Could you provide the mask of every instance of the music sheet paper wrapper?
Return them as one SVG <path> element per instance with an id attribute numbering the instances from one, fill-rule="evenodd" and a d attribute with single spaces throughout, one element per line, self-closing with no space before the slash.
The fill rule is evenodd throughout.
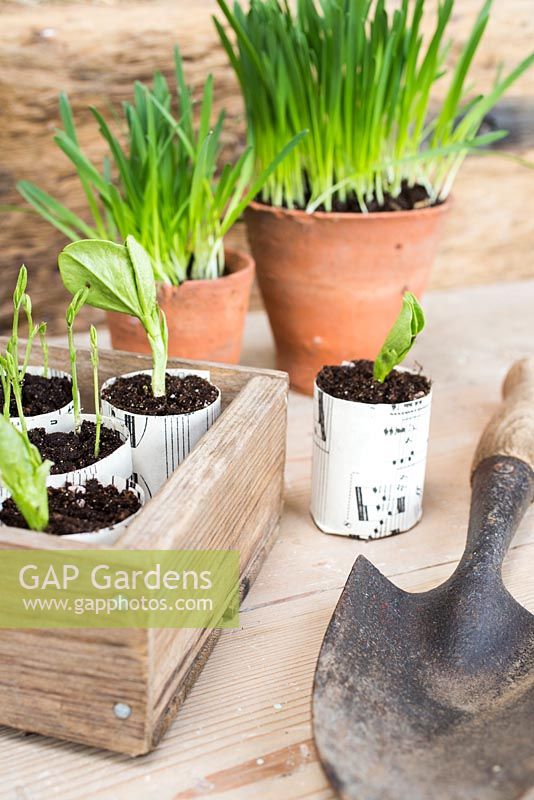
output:
<path id="1" fill-rule="evenodd" d="M 148 498 L 152 497 L 155 493 L 190 452 L 219 416 L 221 411 L 221 391 L 214 402 L 205 408 L 186 414 L 162 416 L 153 416 L 130 413 L 116 407 L 104 399 L 102 403 L 103 415 L 115 417 L 124 423 L 130 434 L 130 440 L 132 449 L 133 477 L 142 487 Z M 210 381 L 210 371 L 172 369 L 168 369 L 167 374 L 182 377 L 189 375 L 196 375 Z M 104 389 L 115 381 L 115 377 L 104 383 Z M 149 375 L 151 371 L 140 371 Z M 141 374 L 137 372 L 128 375 Z"/>
<path id="2" fill-rule="evenodd" d="M 58 425 L 62 418 L 73 414 L 74 406 L 71 398 L 66 405 L 59 409 L 54 410 L 50 412 L 32 416 L 25 416 L 25 421 L 27 430 L 39 427 L 43 427 L 48 431 L 52 431 L 55 425 Z M 57 377 L 72 379 L 69 374 L 61 370 L 50 368 L 48 374 L 51 379 Z M 43 367 L 28 366 L 27 370 L 28 374 L 37 375 L 43 375 Z M 20 428 L 20 422 L 18 417 L 11 417 L 11 421 L 16 427 Z M 61 429 L 58 426 L 57 430 Z"/>
<path id="3" fill-rule="evenodd" d="M 314 430 L 311 505 L 310 509 L 314 521 L 323 532 L 368 539 L 379 538 L 408 530 L 421 519 L 432 393 L 414 401 L 398 404 L 366 404 L 339 399 L 325 393 L 315 383 L 314 392 Z"/>

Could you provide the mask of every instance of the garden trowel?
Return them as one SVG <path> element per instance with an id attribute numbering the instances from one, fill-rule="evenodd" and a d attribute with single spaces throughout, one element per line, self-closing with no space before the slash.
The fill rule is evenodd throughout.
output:
<path id="1" fill-rule="evenodd" d="M 398 589 L 361 555 L 356 561 L 327 630 L 317 664 L 313 696 L 313 720 L 316 743 L 323 768 L 340 796 L 346 800 L 507 800 L 525 798 L 534 784 L 534 616 L 517 603 L 502 584 L 501 565 L 519 522 L 534 498 L 534 359 L 524 360 L 512 366 L 503 386 L 503 404 L 482 435 L 473 465 L 471 510 L 465 551 L 455 573 L 438 588 L 414 595 Z"/>

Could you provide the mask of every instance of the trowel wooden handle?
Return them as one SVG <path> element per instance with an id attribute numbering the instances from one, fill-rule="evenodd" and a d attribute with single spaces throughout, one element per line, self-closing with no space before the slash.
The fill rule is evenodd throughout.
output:
<path id="1" fill-rule="evenodd" d="M 498 455 L 510 456 L 520 459 L 534 469 L 534 358 L 524 358 L 513 365 L 506 376 L 502 390 L 503 402 L 488 424 L 482 435 L 478 445 L 473 464 L 473 472 L 480 462 L 486 458 Z"/>

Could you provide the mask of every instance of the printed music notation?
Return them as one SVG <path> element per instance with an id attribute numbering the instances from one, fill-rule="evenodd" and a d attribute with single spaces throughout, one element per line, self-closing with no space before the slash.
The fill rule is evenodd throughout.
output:
<path id="1" fill-rule="evenodd" d="M 367 538 L 377 538 L 407 529 L 416 523 L 421 515 L 431 396 L 398 405 L 352 403 L 326 394 L 316 387 L 314 402 L 314 438 L 311 511 L 319 527 L 330 532 Z"/>

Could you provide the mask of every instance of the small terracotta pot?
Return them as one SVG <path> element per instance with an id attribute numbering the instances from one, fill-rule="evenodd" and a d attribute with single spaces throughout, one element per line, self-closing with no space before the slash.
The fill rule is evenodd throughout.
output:
<path id="1" fill-rule="evenodd" d="M 316 212 L 312 214 L 252 203 L 245 213 L 250 246 L 257 265 L 258 279 L 276 343 L 278 368 L 288 372 L 294 389 L 312 395 L 316 373 L 326 364 L 338 364 L 344 360 L 375 358 L 400 309 L 404 291 L 409 290 L 420 297 L 425 289 L 435 255 L 443 217 L 449 207 L 448 203 L 419 210 L 363 214 Z"/>
<path id="2" fill-rule="evenodd" d="M 158 300 L 166 316 L 169 332 L 169 356 L 229 363 L 238 363 L 240 357 L 244 324 L 249 302 L 250 291 L 254 276 L 254 261 L 249 255 L 239 251 L 225 250 L 227 275 L 213 280 L 188 280 L 179 286 L 162 285 L 159 289 Z M 151 353 L 145 332 L 137 319 L 115 312 L 107 312 L 107 318 L 113 348 L 130 352 Z"/>

